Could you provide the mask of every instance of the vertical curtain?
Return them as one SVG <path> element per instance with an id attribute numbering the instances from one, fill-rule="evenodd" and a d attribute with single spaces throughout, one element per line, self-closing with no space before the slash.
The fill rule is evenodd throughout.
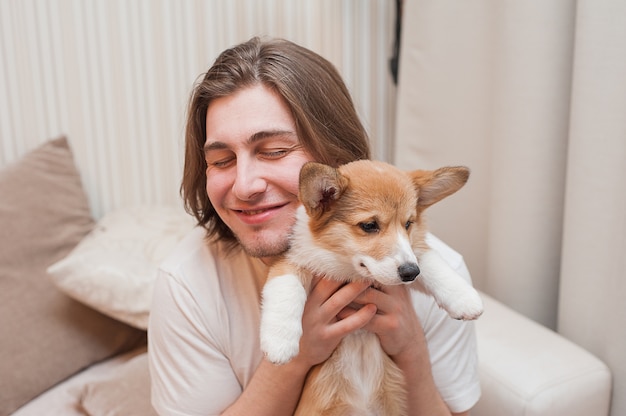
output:
<path id="1" fill-rule="evenodd" d="M 587 0 L 578 2 L 573 73 L 567 177 L 565 200 L 563 244 L 558 321 L 559 332 L 601 357 L 610 367 L 614 375 L 612 415 L 626 415 L 626 277 L 626 1 Z"/>
<path id="2" fill-rule="evenodd" d="M 619 0 L 542 1 L 506 2 L 491 0 L 460 2 L 449 0 L 405 0 L 398 96 L 394 162 L 403 169 L 430 168 L 463 163 L 473 171 L 466 188 L 427 210 L 431 230 L 465 256 L 476 286 L 540 323 L 557 330 L 604 360 L 614 372 L 613 415 L 626 414 L 626 329 L 622 327 L 626 320 L 626 249 L 626 2 Z"/>
<path id="3" fill-rule="evenodd" d="M 433 230 L 466 256 L 477 286 L 549 327 L 555 328 L 558 293 L 568 122 L 575 6 L 569 1 L 530 1 L 518 2 L 472 1 L 468 2 L 417 0 L 407 2 L 401 61 L 397 121 L 396 163 L 403 168 L 432 167 L 453 164 L 466 164 L 473 170 L 468 185 L 456 195 L 429 209 L 428 215 Z"/>

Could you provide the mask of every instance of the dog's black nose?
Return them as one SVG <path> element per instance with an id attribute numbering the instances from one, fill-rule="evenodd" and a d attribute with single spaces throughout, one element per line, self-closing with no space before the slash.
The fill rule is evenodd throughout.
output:
<path id="1" fill-rule="evenodd" d="M 400 265 L 398 269 L 398 274 L 403 282 L 412 282 L 420 274 L 420 270 L 417 264 L 413 263 L 405 263 Z"/>

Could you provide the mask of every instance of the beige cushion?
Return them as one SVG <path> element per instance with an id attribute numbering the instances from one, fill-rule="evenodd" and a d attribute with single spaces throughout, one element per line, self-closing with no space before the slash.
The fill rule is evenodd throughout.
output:
<path id="1" fill-rule="evenodd" d="M 72 297 L 110 316 L 141 329 L 147 329 L 149 311 L 158 265 L 186 233 L 193 228 L 194 220 L 181 208 L 161 206 L 138 206 L 121 208 L 111 212 L 101 219 L 91 233 L 66 257 L 50 267 L 48 272 L 55 284 L 63 291 Z"/>
<path id="2" fill-rule="evenodd" d="M 46 274 L 47 266 L 67 255 L 94 226 L 85 194 L 66 139 L 61 138 L 48 142 L 27 154 L 19 161 L 0 171 L 0 310 L 0 414 L 7 414 L 55 384 L 91 364 L 145 341 L 145 332 L 137 330 L 103 315 L 75 301 L 56 289 Z"/>
<path id="3" fill-rule="evenodd" d="M 81 407 L 89 416 L 123 416 L 134 415 L 147 416 L 156 415 L 156 411 L 152 407 L 150 401 L 150 379 L 147 352 L 133 358 L 121 366 L 114 375 L 107 379 L 91 382 L 84 386 L 81 396 Z"/>
<path id="4" fill-rule="evenodd" d="M 485 312 L 475 323 L 477 335 L 482 395 L 478 403 L 472 411 L 472 416 L 546 416 L 563 415 L 574 416 L 607 415 L 611 396 L 611 374 L 606 365 L 593 355 L 556 333 L 523 316 L 483 293 Z"/>

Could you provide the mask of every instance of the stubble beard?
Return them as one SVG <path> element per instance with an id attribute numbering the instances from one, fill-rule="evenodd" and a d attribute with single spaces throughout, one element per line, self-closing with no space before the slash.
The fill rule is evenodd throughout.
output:
<path id="1" fill-rule="evenodd" d="M 289 239 L 286 235 L 281 241 L 264 241 L 263 238 L 256 239 L 250 242 L 243 241 L 237 237 L 237 239 L 244 252 L 249 256 L 257 258 L 269 258 L 283 255 L 290 247 Z"/>

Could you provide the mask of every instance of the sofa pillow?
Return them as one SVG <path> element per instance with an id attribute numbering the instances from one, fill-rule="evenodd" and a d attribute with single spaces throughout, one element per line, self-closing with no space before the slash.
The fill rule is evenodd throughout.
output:
<path id="1" fill-rule="evenodd" d="M 147 329 L 149 311 L 158 265 L 180 240 L 194 225 L 193 219 L 180 208 L 162 206 L 146 207 L 124 207 L 113 211 L 103 217 L 94 228 L 68 256 L 51 266 L 48 272 L 55 284 L 63 291 L 72 297 L 114 318 L 141 329 Z"/>
<path id="2" fill-rule="evenodd" d="M 0 358 L 0 415 L 6 415 L 55 384 L 91 364 L 145 342 L 145 333 L 106 316 L 72 299 L 57 289 L 46 275 L 46 269 L 53 263 L 67 255 L 93 227 L 94 223 L 67 140 L 60 138 L 48 142 L 26 154 L 18 161 L 0 170 Z"/>
<path id="3" fill-rule="evenodd" d="M 132 358 L 117 369 L 114 375 L 109 378 L 88 383 L 83 387 L 80 396 L 80 404 L 83 411 L 90 416 L 123 416 L 134 415 L 149 416 L 157 414 L 150 402 L 150 378 L 147 352 Z"/>

